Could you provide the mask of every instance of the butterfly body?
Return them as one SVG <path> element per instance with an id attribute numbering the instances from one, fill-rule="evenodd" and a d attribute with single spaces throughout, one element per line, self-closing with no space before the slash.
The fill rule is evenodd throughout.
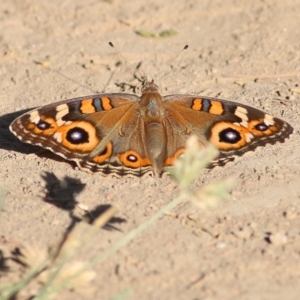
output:
<path id="1" fill-rule="evenodd" d="M 75 161 L 80 168 L 103 173 L 104 175 L 112 173 L 119 176 L 130 175 L 142 176 L 150 171 L 159 177 L 185 150 L 185 143 L 188 137 L 193 134 L 198 136 L 200 145 L 204 147 L 211 143 L 220 150 L 220 156 L 213 164 L 223 165 L 234 157 L 269 143 L 282 142 L 292 133 L 292 127 L 283 120 L 273 117 L 257 109 L 241 104 L 224 100 L 206 97 L 189 95 L 173 95 L 163 96 L 158 92 L 158 88 L 152 80 L 143 86 L 141 98 L 136 95 L 120 93 L 102 94 L 72 99 L 44 106 L 20 116 L 11 124 L 10 129 L 20 140 L 49 149 L 55 153 L 69 160 Z"/>

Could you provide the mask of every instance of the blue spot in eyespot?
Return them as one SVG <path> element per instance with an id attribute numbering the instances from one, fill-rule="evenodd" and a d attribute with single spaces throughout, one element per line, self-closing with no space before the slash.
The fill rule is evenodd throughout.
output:
<path id="1" fill-rule="evenodd" d="M 239 132 L 238 131 L 231 128 L 229 128 L 222 130 L 219 134 L 219 141 L 222 142 L 232 144 L 234 144 L 240 141 L 241 140 L 241 136 Z"/>
<path id="2" fill-rule="evenodd" d="M 72 144 L 79 144 L 88 143 L 89 141 L 89 136 L 88 132 L 83 129 L 79 127 L 75 127 L 71 129 L 67 132 L 66 139 Z"/>
<path id="3" fill-rule="evenodd" d="M 261 131 L 267 131 L 265 130 L 269 129 L 269 127 L 266 123 L 262 122 L 263 123 L 259 123 L 254 126 L 256 130 Z"/>
<path id="4" fill-rule="evenodd" d="M 47 122 L 40 120 L 36 125 L 37 128 L 41 130 L 45 130 L 50 128 L 51 126 L 52 125 Z"/>

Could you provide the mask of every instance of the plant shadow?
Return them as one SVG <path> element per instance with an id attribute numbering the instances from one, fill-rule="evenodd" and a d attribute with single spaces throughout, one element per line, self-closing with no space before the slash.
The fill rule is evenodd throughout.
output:
<path id="1" fill-rule="evenodd" d="M 110 204 L 101 204 L 97 206 L 90 211 L 86 211 L 82 217 L 78 217 L 74 212 L 79 203 L 76 199 L 76 196 L 80 194 L 85 188 L 86 184 L 82 183 L 80 179 L 73 178 L 66 176 L 60 181 L 54 174 L 49 172 L 45 172 L 42 176 L 42 178 L 45 182 L 45 187 L 46 191 L 44 201 L 53 205 L 60 209 L 68 211 L 71 219 L 71 223 L 68 228 L 68 233 L 75 226 L 77 222 L 85 221 L 91 225 L 95 219 L 99 217 L 107 211 L 111 206 Z M 126 220 L 122 218 L 116 217 L 112 217 L 108 222 L 103 228 L 107 230 L 119 230 L 112 224 L 118 224 L 126 222 Z"/>

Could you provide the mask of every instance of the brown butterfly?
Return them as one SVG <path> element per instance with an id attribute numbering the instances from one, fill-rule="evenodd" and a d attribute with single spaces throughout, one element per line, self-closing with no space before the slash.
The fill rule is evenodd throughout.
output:
<path id="1" fill-rule="evenodd" d="M 185 152 L 185 143 L 188 137 L 193 134 L 199 138 L 200 144 L 204 147 L 210 143 L 220 150 L 220 155 L 213 165 L 222 165 L 239 155 L 269 143 L 283 142 L 292 133 L 293 129 L 289 124 L 262 111 L 242 104 L 214 98 L 181 94 L 163 96 L 158 92 L 158 88 L 153 81 L 144 83 L 141 96 L 122 93 L 111 93 L 75 98 L 48 105 L 26 113 L 13 121 L 9 129 L 22 141 L 48 149 L 65 158 L 76 162 L 79 168 L 107 174 L 113 173 L 120 176 L 129 175 L 142 176 L 150 171 L 160 177 L 167 167 L 172 166 L 177 158 Z"/>

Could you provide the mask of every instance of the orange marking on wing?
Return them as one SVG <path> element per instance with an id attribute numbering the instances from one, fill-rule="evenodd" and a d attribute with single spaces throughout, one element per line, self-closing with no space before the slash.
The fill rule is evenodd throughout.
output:
<path id="1" fill-rule="evenodd" d="M 118 154 L 118 157 L 121 162 L 127 167 L 135 168 L 147 166 L 151 165 L 151 163 L 149 159 L 147 158 L 143 158 L 136 152 L 132 150 L 129 150 L 122 154 Z M 130 160 L 129 159 L 130 155 L 131 156 L 136 159 L 136 161 Z"/>
<path id="2" fill-rule="evenodd" d="M 202 99 L 198 98 L 199 99 L 194 99 L 193 102 L 192 109 L 197 111 L 201 111 L 202 109 Z"/>
<path id="3" fill-rule="evenodd" d="M 223 107 L 221 102 L 212 100 L 210 102 L 211 106 L 209 110 L 209 113 L 216 115 L 222 115 L 224 111 Z"/>
<path id="4" fill-rule="evenodd" d="M 110 99 L 106 97 L 102 97 L 101 100 L 102 106 L 105 111 L 110 110 L 114 107 L 111 105 L 111 101 Z"/>
<path id="5" fill-rule="evenodd" d="M 81 101 L 80 110 L 83 114 L 88 114 L 96 112 L 95 107 L 93 105 L 93 99 L 86 99 Z"/>
<path id="6" fill-rule="evenodd" d="M 179 148 L 174 154 L 173 156 L 169 157 L 165 160 L 165 165 L 169 166 L 174 164 L 176 160 L 177 160 L 179 156 L 185 152 L 185 148 Z"/>
<path id="7" fill-rule="evenodd" d="M 107 159 L 110 157 L 111 157 L 113 151 L 113 147 L 111 142 L 109 142 L 106 146 L 102 154 L 99 155 L 94 157 L 92 160 L 97 163 L 101 164 L 102 163 Z"/>

